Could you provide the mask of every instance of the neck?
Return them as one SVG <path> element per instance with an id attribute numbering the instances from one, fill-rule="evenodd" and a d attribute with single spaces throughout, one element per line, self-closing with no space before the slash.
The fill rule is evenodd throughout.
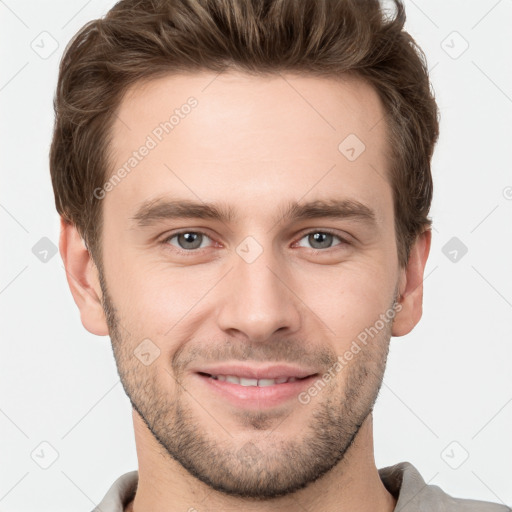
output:
<path id="1" fill-rule="evenodd" d="M 139 470 L 139 478 L 136 496 L 124 512 L 142 512 L 148 510 L 166 510 L 170 512 L 176 512 L 185 510 L 207 512 L 223 510 L 243 510 L 249 512 L 289 512 L 296 511 L 298 502 L 303 510 L 321 510 L 327 512 L 349 511 L 354 512 L 393 512 L 397 501 L 385 488 L 380 478 L 375 464 L 373 450 L 373 425 L 371 412 L 367 417 L 343 459 L 329 472 L 305 488 L 286 496 L 265 501 L 251 500 L 226 495 L 214 490 L 188 473 L 179 463 L 169 457 L 154 438 L 138 414 L 134 410 L 133 415 Z"/>

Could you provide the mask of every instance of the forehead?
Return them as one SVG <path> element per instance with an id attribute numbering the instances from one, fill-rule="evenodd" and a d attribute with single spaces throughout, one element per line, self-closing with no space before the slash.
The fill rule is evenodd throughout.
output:
<path id="1" fill-rule="evenodd" d="M 113 127 L 111 148 L 113 177 L 121 169 L 125 170 L 107 195 L 107 204 L 133 212 L 141 202 L 165 194 L 192 199 L 244 202 L 247 209 L 264 204 L 270 209 L 269 197 L 283 197 L 283 201 L 320 198 L 328 193 L 355 198 L 374 204 L 378 214 L 382 217 L 391 197 L 390 186 L 386 179 L 388 164 L 384 111 L 376 91 L 363 81 L 351 77 L 325 78 L 288 74 L 257 76 L 233 72 L 218 74 L 203 72 L 193 74 L 171 75 L 137 84 L 126 93 L 118 109 Z"/>

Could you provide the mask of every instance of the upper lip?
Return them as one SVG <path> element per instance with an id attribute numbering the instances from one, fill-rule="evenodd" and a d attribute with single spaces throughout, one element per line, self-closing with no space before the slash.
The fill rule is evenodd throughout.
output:
<path id="1" fill-rule="evenodd" d="M 265 379 L 276 379 L 282 377 L 292 378 L 290 377 L 301 378 L 307 377 L 318 373 L 313 369 L 303 368 L 286 364 L 282 364 L 254 366 L 239 364 L 222 364 L 220 365 L 206 366 L 192 370 L 198 373 L 205 373 L 211 375 L 227 375 L 236 376 L 240 378 Z"/>

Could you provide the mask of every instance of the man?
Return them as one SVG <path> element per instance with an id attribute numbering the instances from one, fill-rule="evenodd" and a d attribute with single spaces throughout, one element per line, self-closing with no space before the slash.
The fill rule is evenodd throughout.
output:
<path id="1" fill-rule="evenodd" d="M 385 17 L 377 1 L 214 0 L 120 1 L 104 18 L 87 24 L 68 46 L 61 64 L 56 99 L 56 122 L 51 151 L 51 169 L 57 208 L 62 218 L 60 248 L 70 286 L 85 328 L 96 335 L 110 335 L 119 375 L 132 405 L 139 469 L 117 479 L 96 511 L 340 511 L 510 511 L 502 505 L 452 498 L 435 486 L 426 485 L 418 471 L 408 462 L 377 470 L 373 453 L 372 412 L 382 381 L 391 336 L 404 336 L 419 322 L 422 312 L 422 281 L 431 241 L 429 211 L 432 195 L 430 161 L 438 133 L 437 109 L 430 87 L 423 56 L 403 27 L 406 14 L 398 1 L 394 18 Z"/>

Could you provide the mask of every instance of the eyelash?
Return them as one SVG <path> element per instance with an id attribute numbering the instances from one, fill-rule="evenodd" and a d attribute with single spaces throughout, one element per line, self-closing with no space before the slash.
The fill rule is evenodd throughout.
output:
<path id="1" fill-rule="evenodd" d="M 191 249 L 189 250 L 181 249 L 169 243 L 169 241 L 181 234 L 188 233 L 200 234 L 212 240 L 212 239 L 206 232 L 198 230 L 184 230 L 173 233 L 160 242 L 165 246 L 172 246 L 172 251 L 182 255 L 190 256 L 197 255 L 202 249 Z M 351 245 L 351 243 L 333 231 L 328 229 L 316 229 L 303 233 L 302 236 L 296 241 L 298 242 L 309 235 L 318 233 L 329 234 L 340 240 L 339 246 L 346 245 Z M 338 246 L 334 246 L 324 249 L 320 249 L 308 248 L 312 251 L 327 252 L 336 248 Z"/>

